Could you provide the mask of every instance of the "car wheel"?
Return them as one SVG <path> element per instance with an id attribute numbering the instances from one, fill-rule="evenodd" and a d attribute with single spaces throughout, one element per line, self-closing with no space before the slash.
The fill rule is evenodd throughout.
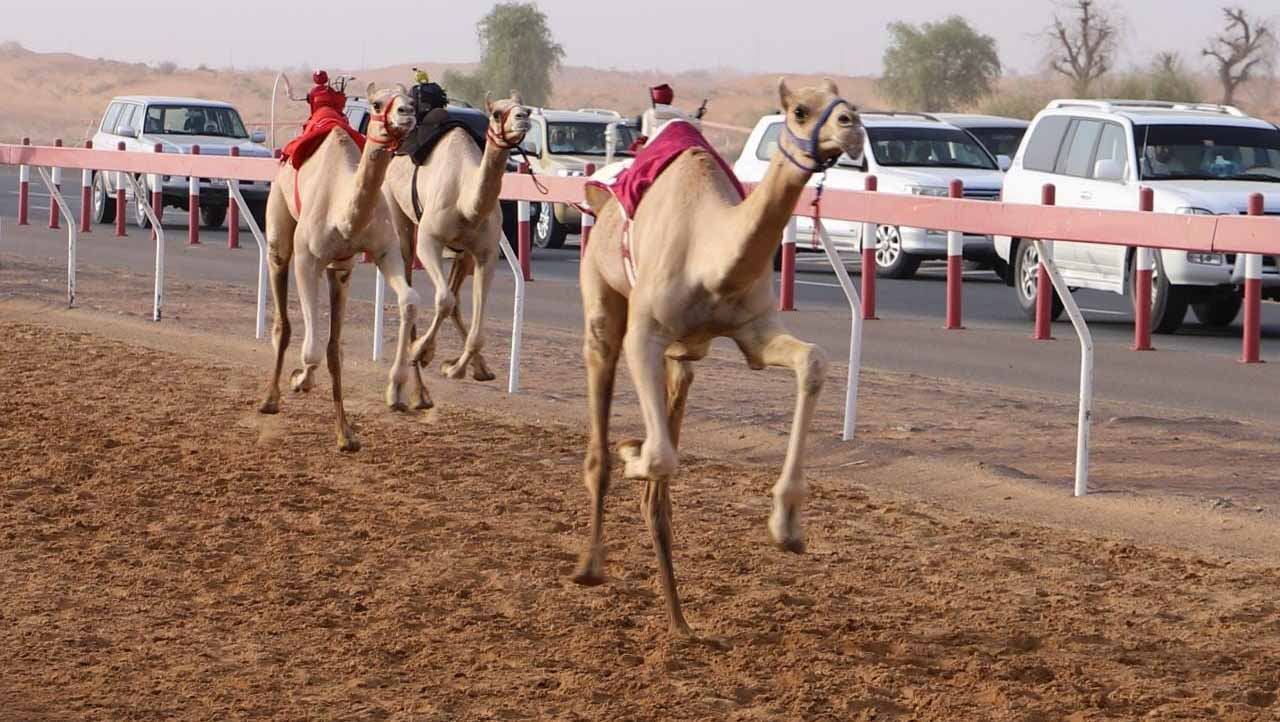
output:
<path id="1" fill-rule="evenodd" d="M 1001 281 L 1007 282 L 1009 279 L 1010 268 L 1008 263 L 997 256 L 991 263 L 991 269 Z"/>
<path id="2" fill-rule="evenodd" d="M 97 182 L 98 177 L 95 173 L 92 216 L 95 223 L 105 224 L 114 223 L 116 214 L 116 208 L 114 196 L 108 196 L 103 183 Z"/>
<path id="3" fill-rule="evenodd" d="M 556 219 L 553 204 L 544 201 L 540 205 L 533 235 L 533 244 L 539 248 L 557 249 L 563 247 L 567 234 L 567 228 Z"/>
<path id="4" fill-rule="evenodd" d="M 1038 277 L 1039 255 L 1035 244 L 1029 241 L 1024 241 L 1013 250 L 1014 264 L 1014 288 L 1020 308 L 1028 319 L 1034 320 L 1036 316 L 1036 300 L 1038 292 Z M 1050 316 L 1051 320 L 1059 320 L 1064 310 L 1064 305 L 1055 290 L 1051 289 L 1053 296 Z"/>
<path id="5" fill-rule="evenodd" d="M 901 241 L 901 235 L 898 227 L 881 225 L 876 228 L 875 262 L 878 276 L 885 278 L 900 279 L 907 279 L 914 276 L 922 260 L 920 257 L 903 251 Z"/>
<path id="6" fill-rule="evenodd" d="M 1216 328 L 1224 328 L 1230 326 L 1238 316 L 1244 298 L 1240 292 L 1233 290 L 1228 291 L 1217 292 L 1204 301 L 1192 304 L 1192 309 L 1197 319 L 1204 325 Z"/>
<path id="7" fill-rule="evenodd" d="M 1186 287 L 1171 285 L 1165 276 L 1161 254 L 1157 251 L 1154 255 L 1154 266 L 1152 274 L 1151 306 L 1150 319 L 1153 332 L 1163 334 L 1174 334 L 1183 323 L 1189 307 L 1189 292 Z M 1131 263 L 1129 288 L 1132 304 L 1135 297 L 1132 290 L 1136 288 L 1136 263 Z"/>
<path id="8" fill-rule="evenodd" d="M 135 225 L 139 228 L 144 230 L 150 228 L 150 223 L 145 210 L 149 203 L 149 192 L 147 189 L 145 179 L 139 179 L 139 185 L 148 196 L 140 197 L 135 196 L 134 203 Z"/>
<path id="9" fill-rule="evenodd" d="M 201 224 L 203 228 L 213 230 L 221 228 L 224 224 L 227 213 L 227 206 L 200 206 L 200 213 Z"/>

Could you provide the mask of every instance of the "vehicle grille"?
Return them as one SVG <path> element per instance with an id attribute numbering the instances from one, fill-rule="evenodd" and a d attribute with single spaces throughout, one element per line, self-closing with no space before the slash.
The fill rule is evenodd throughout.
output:
<path id="1" fill-rule="evenodd" d="M 1001 194 L 999 190 L 985 189 L 965 189 L 963 192 L 963 198 L 973 200 L 999 200 Z"/>

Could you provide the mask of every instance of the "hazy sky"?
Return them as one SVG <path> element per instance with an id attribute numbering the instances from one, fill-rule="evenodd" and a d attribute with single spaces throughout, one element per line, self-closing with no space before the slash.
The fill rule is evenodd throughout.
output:
<path id="1" fill-rule="evenodd" d="M 5 0 L 0 40 L 13 39 L 34 50 L 74 52 L 86 56 L 152 62 L 171 60 L 183 65 L 294 67 L 303 64 L 361 68 L 420 61 L 471 61 L 479 58 L 474 23 L 492 6 L 491 0 L 317 0 L 297 1 L 189 0 Z M 981 31 L 996 37 L 1006 66 L 1015 73 L 1037 70 L 1044 55 L 1042 31 L 1054 10 L 1054 0 L 908 0 L 869 3 L 856 0 L 786 0 L 768 3 L 727 0 L 539 0 L 571 64 L 604 68 L 677 70 L 726 66 L 748 71 L 819 71 L 854 74 L 879 73 L 886 24 L 898 20 L 921 23 L 958 12 Z M 1112 0 L 1127 20 L 1123 63 L 1143 62 L 1159 50 L 1177 50 L 1196 65 L 1205 39 L 1220 26 L 1219 2 L 1212 0 Z M 1280 13 L 1277 0 L 1228 0 L 1260 15 Z"/>

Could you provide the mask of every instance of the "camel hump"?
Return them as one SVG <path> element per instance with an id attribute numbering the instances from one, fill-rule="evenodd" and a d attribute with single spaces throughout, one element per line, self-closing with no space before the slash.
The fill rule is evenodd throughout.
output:
<path id="1" fill-rule="evenodd" d="M 585 198 L 588 205 L 593 211 L 599 214 L 613 197 L 611 192 L 602 186 L 592 183 L 585 185 Z"/>

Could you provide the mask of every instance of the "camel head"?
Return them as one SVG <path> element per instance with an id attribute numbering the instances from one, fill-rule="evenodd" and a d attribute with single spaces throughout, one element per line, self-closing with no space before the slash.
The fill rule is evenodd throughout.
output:
<path id="1" fill-rule="evenodd" d="M 531 127 L 529 110 L 524 106 L 520 93 L 512 90 L 510 98 L 494 101 L 486 94 L 485 105 L 489 120 L 488 137 L 500 148 L 508 150 L 521 144 Z"/>
<path id="2" fill-rule="evenodd" d="M 820 86 L 790 89 L 783 77 L 779 82 L 779 92 L 788 137 L 779 144 L 780 151 L 801 168 L 812 171 L 827 167 L 844 152 L 856 157 L 861 155 L 864 131 L 855 108 L 841 98 L 834 82 L 827 77 Z"/>
<path id="3" fill-rule="evenodd" d="M 398 145 L 399 141 L 412 131 L 416 123 L 414 103 L 407 90 L 402 84 L 397 84 L 393 87 L 379 90 L 371 82 L 367 89 L 371 114 L 368 130 L 369 140 L 384 145 Z"/>

